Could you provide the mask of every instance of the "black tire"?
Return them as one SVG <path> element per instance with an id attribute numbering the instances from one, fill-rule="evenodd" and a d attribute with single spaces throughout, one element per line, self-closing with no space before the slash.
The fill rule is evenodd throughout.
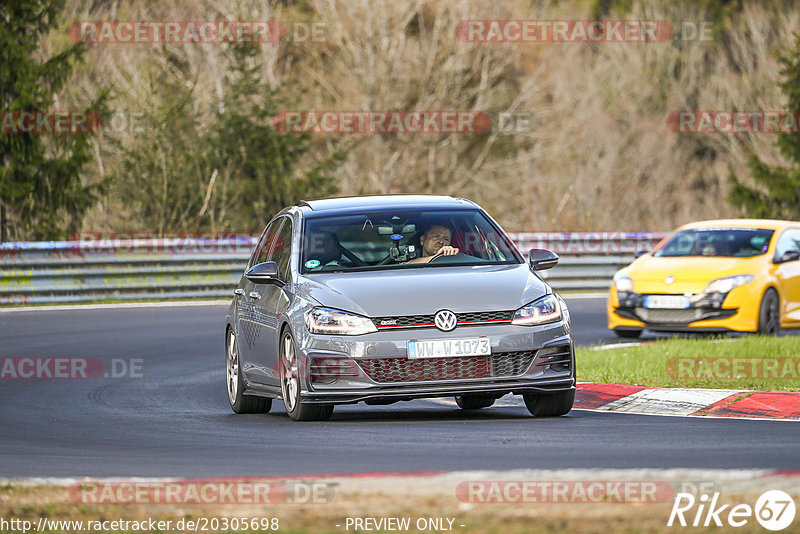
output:
<path id="1" fill-rule="evenodd" d="M 279 354 L 281 388 L 282 396 L 287 413 L 292 420 L 299 421 L 317 421 L 328 420 L 332 416 L 334 408 L 333 404 L 308 404 L 303 402 L 300 393 L 300 379 L 294 342 L 290 332 L 286 330 L 282 333 Z"/>
<path id="2" fill-rule="evenodd" d="M 454 397 L 459 407 L 464 410 L 475 410 L 489 407 L 493 405 L 496 399 L 495 398 L 472 394 L 467 394 Z"/>
<path id="3" fill-rule="evenodd" d="M 555 393 L 537 394 L 527 394 L 523 395 L 526 407 L 534 417 L 555 417 L 567 414 L 573 407 L 575 395 L 575 389 Z"/>
<path id="4" fill-rule="evenodd" d="M 644 330 L 638 329 L 615 329 L 614 331 L 617 336 L 621 338 L 630 339 L 635 339 L 640 337 L 643 331 Z"/>
<path id="5" fill-rule="evenodd" d="M 272 399 L 245 394 L 245 385 L 240 370 L 240 366 L 238 350 L 238 342 L 232 329 L 229 328 L 226 337 L 226 372 L 228 397 L 229 403 L 233 412 L 238 414 L 261 413 L 267 413 L 271 410 Z"/>
<path id="6" fill-rule="evenodd" d="M 780 332 L 780 300 L 776 289 L 770 288 L 765 293 L 762 299 L 759 311 L 759 319 L 757 333 L 764 335 L 778 335 Z"/>

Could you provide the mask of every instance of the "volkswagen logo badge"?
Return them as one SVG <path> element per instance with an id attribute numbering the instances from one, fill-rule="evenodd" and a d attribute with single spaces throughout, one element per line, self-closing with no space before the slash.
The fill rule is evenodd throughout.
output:
<path id="1" fill-rule="evenodd" d="M 439 329 L 443 331 L 448 332 L 454 330 L 457 324 L 457 319 L 456 314 L 449 310 L 440 310 L 435 314 L 434 319 L 435 326 Z"/>
<path id="2" fill-rule="evenodd" d="M 665 283 L 668 285 L 672 284 L 673 283 L 675 279 L 673 275 L 668 275 L 665 279 Z"/>

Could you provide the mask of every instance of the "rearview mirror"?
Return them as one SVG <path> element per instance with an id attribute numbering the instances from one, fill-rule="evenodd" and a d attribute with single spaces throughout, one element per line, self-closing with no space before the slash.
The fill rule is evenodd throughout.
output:
<path id="1" fill-rule="evenodd" d="M 530 270 L 537 271 L 549 269 L 557 265 L 559 258 L 557 254 L 547 249 L 530 249 L 528 257 Z"/>
<path id="2" fill-rule="evenodd" d="M 275 261 L 268 261 L 252 266 L 245 274 L 246 278 L 252 282 L 258 284 L 281 282 L 278 278 L 278 267 Z"/>
<path id="3" fill-rule="evenodd" d="M 379 235 L 388 235 L 396 233 L 394 227 L 386 225 L 381 225 L 377 227 Z M 403 234 L 410 234 L 416 231 L 416 224 L 406 224 L 402 226 L 402 230 L 398 233 Z"/>

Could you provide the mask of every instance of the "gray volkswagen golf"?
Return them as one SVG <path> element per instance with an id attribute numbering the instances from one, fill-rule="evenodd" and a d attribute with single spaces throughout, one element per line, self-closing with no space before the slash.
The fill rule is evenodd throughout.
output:
<path id="1" fill-rule="evenodd" d="M 520 395 L 533 416 L 559 416 L 571 411 L 575 394 L 575 362 L 569 313 L 564 302 L 536 272 L 555 266 L 559 258 L 548 250 L 532 249 L 524 259 L 503 229 L 477 204 L 462 198 L 405 195 L 341 198 L 301 202 L 280 212 L 269 222 L 252 253 L 227 314 L 225 328 L 227 387 L 230 404 L 235 413 L 269 412 L 273 399 L 281 398 L 290 417 L 295 420 L 323 420 L 331 417 L 335 405 L 349 403 L 386 404 L 413 399 L 452 396 L 465 411 L 486 408 L 506 393 Z"/>

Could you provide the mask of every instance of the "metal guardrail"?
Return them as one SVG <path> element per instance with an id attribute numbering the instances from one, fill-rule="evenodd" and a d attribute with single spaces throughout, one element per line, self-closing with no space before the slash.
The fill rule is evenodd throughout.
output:
<path id="1" fill-rule="evenodd" d="M 229 238 L 127 239 L 98 239 L 85 241 L 0 243 L 0 305 L 79 302 L 111 300 L 141 300 L 195 298 L 229 298 L 241 275 L 257 236 L 242 236 Z M 542 232 L 510 234 L 522 251 L 532 248 L 548 248 L 562 256 L 557 267 L 541 273 L 554 288 L 561 290 L 607 290 L 614 273 L 629 263 L 637 250 L 650 250 L 666 233 L 569 233 Z"/>

